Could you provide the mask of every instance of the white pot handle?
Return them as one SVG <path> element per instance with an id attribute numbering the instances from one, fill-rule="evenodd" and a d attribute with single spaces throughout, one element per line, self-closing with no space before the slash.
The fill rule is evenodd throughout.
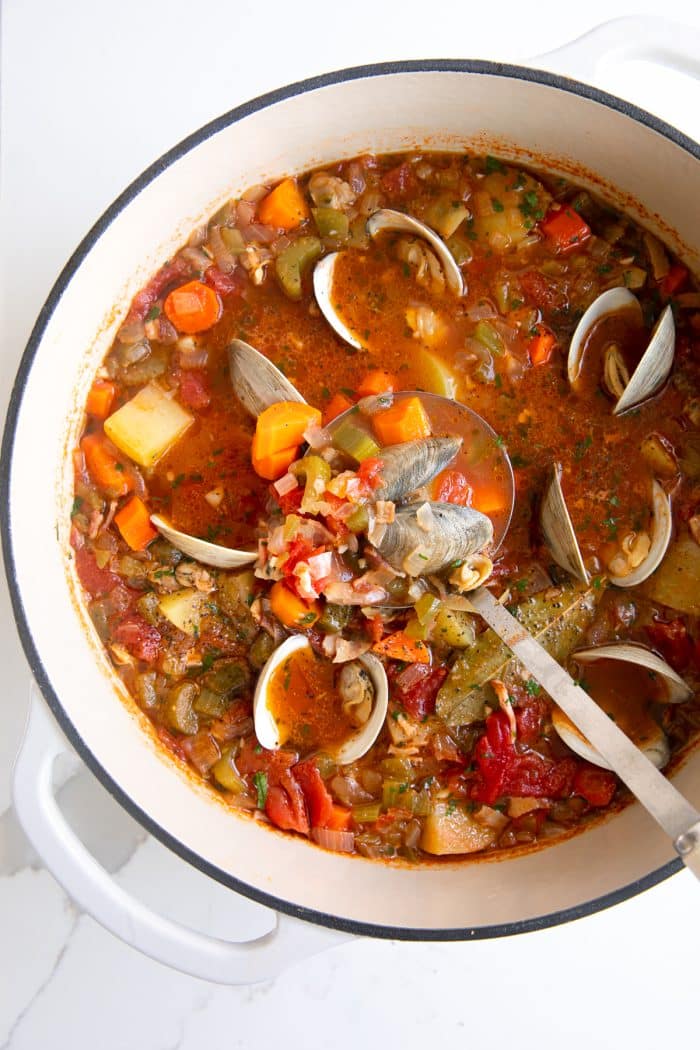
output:
<path id="1" fill-rule="evenodd" d="M 17 816 L 32 845 L 53 875 L 80 907 L 119 938 L 155 960 L 204 980 L 231 985 L 250 984 L 274 977 L 298 961 L 350 939 L 349 935 L 304 922 L 278 913 L 276 927 L 268 934 L 249 942 L 231 943 L 200 933 L 156 913 L 122 889 L 89 852 L 67 823 L 55 800 L 52 774 L 56 758 L 68 752 L 68 747 L 33 683 L 32 700 L 27 730 L 15 766 L 13 780 L 13 800 Z"/>
<path id="2" fill-rule="evenodd" d="M 621 61 L 632 59 L 645 59 L 700 79 L 700 31 L 694 27 L 672 22 L 657 16 L 632 15 L 611 20 L 596 27 L 568 44 L 532 59 L 532 65 L 590 83 L 595 83 L 601 62 L 614 57 Z"/>

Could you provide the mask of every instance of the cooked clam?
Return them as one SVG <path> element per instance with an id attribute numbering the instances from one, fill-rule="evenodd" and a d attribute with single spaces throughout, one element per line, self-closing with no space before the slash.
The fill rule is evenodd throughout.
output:
<path id="1" fill-rule="evenodd" d="M 356 728 L 339 744 L 325 749 L 342 765 L 356 761 L 372 747 L 384 724 L 388 707 L 388 684 L 384 667 L 376 657 L 367 653 L 342 666 L 337 673 L 336 686 L 342 709 L 348 721 Z M 261 745 L 269 750 L 277 750 L 285 743 L 284 731 L 269 704 L 271 682 L 274 674 L 289 657 L 302 650 L 311 648 L 308 639 L 302 635 L 291 635 L 275 650 L 261 671 L 254 694 L 253 715 L 256 735 Z"/>
<path id="2" fill-rule="evenodd" d="M 332 300 L 332 291 L 335 265 L 341 253 L 335 252 L 323 257 L 316 265 L 313 272 L 313 288 L 317 304 L 325 319 L 339 336 L 350 345 L 359 350 L 364 349 L 364 345 L 343 321 L 337 312 Z"/>
<path id="3" fill-rule="evenodd" d="M 150 519 L 153 525 L 171 545 L 186 555 L 203 564 L 222 569 L 231 569 L 240 567 L 254 562 L 258 555 L 257 551 L 243 551 L 225 547 L 209 542 L 182 532 L 174 527 L 160 515 L 154 514 Z"/>
<path id="4" fill-rule="evenodd" d="M 421 238 L 426 241 L 435 254 L 442 268 L 447 285 L 456 296 L 463 296 L 466 290 L 462 272 L 446 244 L 429 226 L 410 215 L 391 209 L 381 209 L 370 216 L 367 222 L 367 230 L 372 238 L 383 232 L 405 232 Z"/>
<path id="5" fill-rule="evenodd" d="M 619 662 L 639 669 L 643 674 L 639 693 L 640 681 L 630 680 L 631 670 L 626 671 L 629 693 L 624 688 L 606 691 L 597 702 L 620 726 L 658 768 L 663 768 L 669 760 L 670 751 L 666 735 L 650 711 L 651 703 L 680 703 L 689 699 L 693 691 L 666 662 L 649 648 L 633 642 L 607 644 L 578 651 L 573 654 L 573 659 L 582 669 L 601 661 Z M 564 742 L 580 756 L 603 768 L 611 768 L 562 711 L 555 707 L 552 716 L 553 726 Z M 650 695 L 643 692 L 645 680 L 650 683 Z M 607 677 L 614 680 L 614 673 L 608 670 Z M 595 699 L 595 686 L 591 685 L 591 692 Z"/>
<path id="6" fill-rule="evenodd" d="M 380 475 L 381 483 L 375 491 L 375 499 L 399 501 L 431 481 L 452 462 L 462 446 L 462 437 L 431 437 L 383 447 L 381 451 L 382 470 Z"/>
<path id="7" fill-rule="evenodd" d="M 644 353 L 630 377 L 621 349 L 613 342 L 603 350 L 603 384 L 616 401 L 613 411 L 616 415 L 626 412 L 652 397 L 665 383 L 672 368 L 675 349 L 675 324 L 670 304 L 662 312 L 655 325 Z M 581 373 L 586 344 L 592 328 L 606 316 L 628 310 L 637 325 L 642 326 L 642 311 L 638 300 L 628 289 L 620 287 L 604 291 L 585 311 L 575 330 L 570 343 L 567 365 L 569 383 L 574 387 Z"/>
<path id="8" fill-rule="evenodd" d="M 555 562 L 576 578 L 587 584 L 591 579 L 585 566 L 561 487 L 562 464 L 556 463 L 552 467 L 551 475 L 542 500 L 540 515 L 541 528 L 547 545 Z"/>
<path id="9" fill-rule="evenodd" d="M 413 576 L 431 575 L 482 551 L 493 540 L 493 527 L 489 517 L 472 508 L 443 502 L 430 502 L 397 508 L 394 521 L 387 525 L 382 538 L 377 547 L 380 553 L 393 568 Z"/>

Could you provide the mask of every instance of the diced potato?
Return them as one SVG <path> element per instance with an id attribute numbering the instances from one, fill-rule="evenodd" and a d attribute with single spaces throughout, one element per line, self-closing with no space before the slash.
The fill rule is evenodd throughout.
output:
<path id="1" fill-rule="evenodd" d="M 184 589 L 163 596 L 158 603 L 158 607 L 161 614 L 180 630 L 189 635 L 198 635 L 204 603 L 207 597 L 202 593 L 194 589 Z"/>
<path id="2" fill-rule="evenodd" d="M 469 213 L 463 202 L 455 198 L 453 194 L 446 193 L 441 195 L 428 206 L 424 216 L 426 223 L 434 229 L 445 239 L 453 235 Z"/>
<path id="3" fill-rule="evenodd" d="M 528 175 L 511 171 L 489 173 L 481 182 L 473 197 L 474 219 L 473 230 L 480 242 L 486 241 L 494 252 L 504 252 L 516 247 L 527 236 L 534 226 L 546 213 L 551 198 L 542 185 Z"/>
<path id="4" fill-rule="evenodd" d="M 151 382 L 104 422 L 104 428 L 107 435 L 119 449 L 141 466 L 147 468 L 153 467 L 163 454 L 179 440 L 195 419 L 156 383 Z"/>
<path id="5" fill-rule="evenodd" d="M 456 399 L 458 390 L 456 377 L 450 368 L 435 354 L 421 350 L 417 356 L 416 367 L 422 381 L 421 386 L 430 392 L 452 399 Z"/>
<path id="6" fill-rule="evenodd" d="M 642 589 L 649 598 L 673 609 L 693 615 L 700 615 L 700 546 L 688 535 L 681 535 L 669 548 L 664 560 L 654 574 L 642 585 Z"/>
<path id="7" fill-rule="evenodd" d="M 472 815 L 463 808 L 463 804 L 445 801 L 436 802 L 431 812 L 424 821 L 420 845 L 425 851 L 437 855 L 462 854 L 480 851 L 494 844 L 497 837 L 496 831 L 490 827 L 479 824 Z"/>
<path id="8" fill-rule="evenodd" d="M 649 434 L 642 442 L 640 446 L 640 452 L 652 469 L 657 477 L 664 478 L 673 478 L 678 472 L 678 464 L 669 443 L 657 434 Z"/>
<path id="9" fill-rule="evenodd" d="M 436 645 L 448 648 L 466 649 L 474 643 L 476 634 L 473 617 L 467 612 L 459 610 L 452 610 L 443 606 L 439 609 L 432 627 L 431 639 Z"/>

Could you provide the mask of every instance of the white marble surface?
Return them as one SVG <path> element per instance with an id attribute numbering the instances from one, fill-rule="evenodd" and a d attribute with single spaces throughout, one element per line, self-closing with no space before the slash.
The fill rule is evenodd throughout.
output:
<path id="1" fill-rule="evenodd" d="M 29 847 L 10 809 L 10 772 L 26 716 L 28 672 L 13 629 L 5 583 L 0 589 L 2 683 L 0 747 L 0 1048 L 41 1050 L 49 1046 L 199 1050 L 202 1045 L 266 1048 L 281 1045 L 332 1050 L 356 1045 L 358 1038 L 413 1047 L 445 1037 L 467 1044 L 537 1046 L 654 1048 L 693 1028 L 697 999 L 698 888 L 687 872 L 608 912 L 560 928 L 501 941 L 443 945 L 412 945 L 354 940 L 293 968 L 274 981 L 248 988 L 226 989 L 176 973 L 135 953 L 77 911 Z M 339 11 L 327 3 L 165 0 L 122 0 L 118 5 L 89 0 L 2 0 L 1 74 L 0 265 L 0 405 L 6 405 L 12 377 L 34 319 L 61 265 L 88 227 L 123 186 L 172 143 L 210 118 L 253 95 L 301 77 L 338 67 L 389 58 L 439 56 L 500 58 L 517 62 L 561 44 L 608 17 L 639 11 L 657 13 L 656 3 L 591 0 L 584 6 L 504 0 L 498 5 L 405 0 L 399 6 L 356 0 Z M 204 930 L 251 936 L 270 927 L 271 915 L 200 876 L 147 836 L 83 769 L 61 792 L 61 805 L 99 860 L 139 897 Z M 601 68 L 598 81 L 700 138 L 700 87 L 637 62 Z M 668 17 L 700 27 L 698 0 L 670 0 L 662 10 Z"/>

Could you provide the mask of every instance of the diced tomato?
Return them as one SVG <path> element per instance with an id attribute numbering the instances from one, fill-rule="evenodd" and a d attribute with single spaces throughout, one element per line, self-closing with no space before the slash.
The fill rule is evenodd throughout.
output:
<path id="1" fill-rule="evenodd" d="M 454 763 L 462 767 L 466 765 L 466 757 L 452 738 L 446 731 L 440 731 L 431 738 L 431 747 L 434 757 L 439 761 Z"/>
<path id="2" fill-rule="evenodd" d="M 580 246 L 591 237 L 591 229 L 580 215 L 570 205 L 560 208 L 551 208 L 541 223 L 541 228 L 546 238 L 555 249 L 564 254 Z"/>
<path id="3" fill-rule="evenodd" d="M 267 796 L 265 804 L 265 811 L 270 821 L 283 830 L 295 831 L 305 835 L 309 834 L 309 822 L 304 795 L 300 786 L 292 775 L 288 772 L 281 777 L 280 783 L 268 786 Z"/>
<path id="4" fill-rule="evenodd" d="M 381 459 L 374 457 L 370 457 L 362 461 L 358 469 L 357 473 L 360 479 L 373 490 L 377 488 L 381 483 L 381 471 L 384 465 Z"/>
<path id="5" fill-rule="evenodd" d="M 137 614 L 133 613 L 116 626 L 113 632 L 114 639 L 122 645 L 130 654 L 138 659 L 148 663 L 153 663 L 159 657 L 162 640 L 160 632 Z"/>
<path id="6" fill-rule="evenodd" d="M 208 267 L 204 274 L 204 281 L 214 289 L 220 296 L 224 296 L 235 293 L 240 294 L 246 283 L 246 279 L 244 271 L 239 267 L 232 274 L 224 274 L 217 266 L 213 265 Z"/>
<path id="7" fill-rule="evenodd" d="M 417 180 L 412 166 L 409 163 L 405 162 L 384 173 L 381 179 L 382 188 L 389 194 L 397 196 L 404 196 L 414 191 L 417 187 Z"/>
<path id="8" fill-rule="evenodd" d="M 301 788 L 305 798 L 308 809 L 311 827 L 326 827 L 333 816 L 333 799 L 328 791 L 317 767 L 313 760 L 306 760 L 293 767 L 292 774 Z"/>
<path id="9" fill-rule="evenodd" d="M 433 496 L 436 501 L 446 502 L 463 506 L 471 506 L 473 491 L 466 477 L 461 471 L 446 469 L 438 475 L 433 484 Z"/>
<path id="10" fill-rule="evenodd" d="M 251 735 L 244 739 L 243 743 L 236 759 L 236 765 L 240 774 L 247 775 L 262 771 L 267 774 L 270 783 L 278 783 L 282 775 L 298 762 L 298 754 L 294 751 L 282 749 L 274 751 L 265 749 L 260 745 L 255 736 Z"/>
<path id="11" fill-rule="evenodd" d="M 81 583 L 85 590 L 93 597 L 100 597 L 110 592 L 120 581 L 119 577 L 107 569 L 98 567 L 94 553 L 85 546 L 76 551 L 75 558 L 76 570 Z"/>
<path id="12" fill-rule="evenodd" d="M 281 567 L 282 572 L 288 576 L 293 575 L 295 567 L 301 562 L 306 561 L 314 553 L 320 553 L 308 541 L 302 538 L 296 538 L 291 541 L 288 548 L 288 552 Z"/>
<path id="13" fill-rule="evenodd" d="M 304 496 L 304 486 L 300 485 L 283 495 L 279 495 L 272 485 L 270 491 L 273 498 L 277 501 L 285 515 L 296 513 L 299 509 Z"/>
<path id="14" fill-rule="evenodd" d="M 180 370 L 177 374 L 180 390 L 179 400 L 186 406 L 194 410 L 201 410 L 208 407 L 211 401 L 206 374 L 200 370 Z"/>
<path id="15" fill-rule="evenodd" d="M 374 828 L 379 832 L 387 830 L 390 826 L 399 821 L 407 821 L 411 820 L 413 815 L 410 810 L 400 807 L 389 807 L 386 812 L 381 814 L 375 823 Z"/>
<path id="16" fill-rule="evenodd" d="M 522 290 L 529 302 L 548 314 L 565 308 L 568 302 L 565 292 L 554 279 L 546 276 L 535 270 L 529 270 L 519 276 L 519 282 Z"/>
<path id="17" fill-rule="evenodd" d="M 534 743 L 541 734 L 543 721 L 548 709 L 547 701 L 540 697 L 528 697 L 522 699 L 518 698 L 518 704 L 514 707 L 517 729 L 517 738 L 522 743 Z"/>
<path id="18" fill-rule="evenodd" d="M 183 746 L 184 741 L 172 733 L 165 727 L 159 726 L 156 730 L 156 734 L 165 747 L 183 761 L 187 761 L 187 756 Z"/>
<path id="19" fill-rule="evenodd" d="M 473 756 L 478 773 L 473 782 L 470 793 L 473 799 L 491 805 L 501 796 L 562 798 L 570 795 L 577 766 L 575 760 L 566 758 L 556 762 L 546 759 L 535 751 L 516 751 L 511 735 L 508 719 L 504 712 L 498 710 L 486 719 L 486 731 L 475 746 Z"/>
<path id="20" fill-rule="evenodd" d="M 605 807 L 612 801 L 617 787 L 617 779 L 614 773 L 584 762 L 577 767 L 573 782 L 573 792 L 582 797 L 594 807 Z"/>
<path id="21" fill-rule="evenodd" d="M 189 264 L 182 258 L 178 256 L 172 262 L 166 263 L 154 276 L 141 291 L 134 296 L 126 319 L 127 323 L 138 320 L 143 321 L 154 304 L 172 284 L 181 282 L 183 278 L 190 275 L 191 270 Z"/>
<path id="22" fill-rule="evenodd" d="M 662 294 L 665 298 L 670 298 L 679 292 L 685 283 L 688 277 L 688 270 L 683 266 L 679 264 L 674 264 L 669 270 L 668 274 L 661 280 L 659 287 Z"/>
<path id="23" fill-rule="evenodd" d="M 367 632 L 373 644 L 381 640 L 384 634 L 384 629 L 382 617 L 379 615 L 367 618 L 366 623 Z"/>
<path id="24" fill-rule="evenodd" d="M 690 662 L 693 654 L 693 644 L 686 627 L 681 619 L 675 619 L 669 622 L 656 621 L 646 627 L 646 631 L 652 644 L 675 670 L 680 671 L 684 670 Z"/>
<path id="25" fill-rule="evenodd" d="M 396 700 L 412 718 L 420 720 L 435 712 L 437 694 L 448 673 L 447 667 L 437 667 L 433 668 L 426 664 L 411 666 L 411 684 L 406 688 L 402 688 L 400 678 L 394 680 L 393 695 Z"/>

